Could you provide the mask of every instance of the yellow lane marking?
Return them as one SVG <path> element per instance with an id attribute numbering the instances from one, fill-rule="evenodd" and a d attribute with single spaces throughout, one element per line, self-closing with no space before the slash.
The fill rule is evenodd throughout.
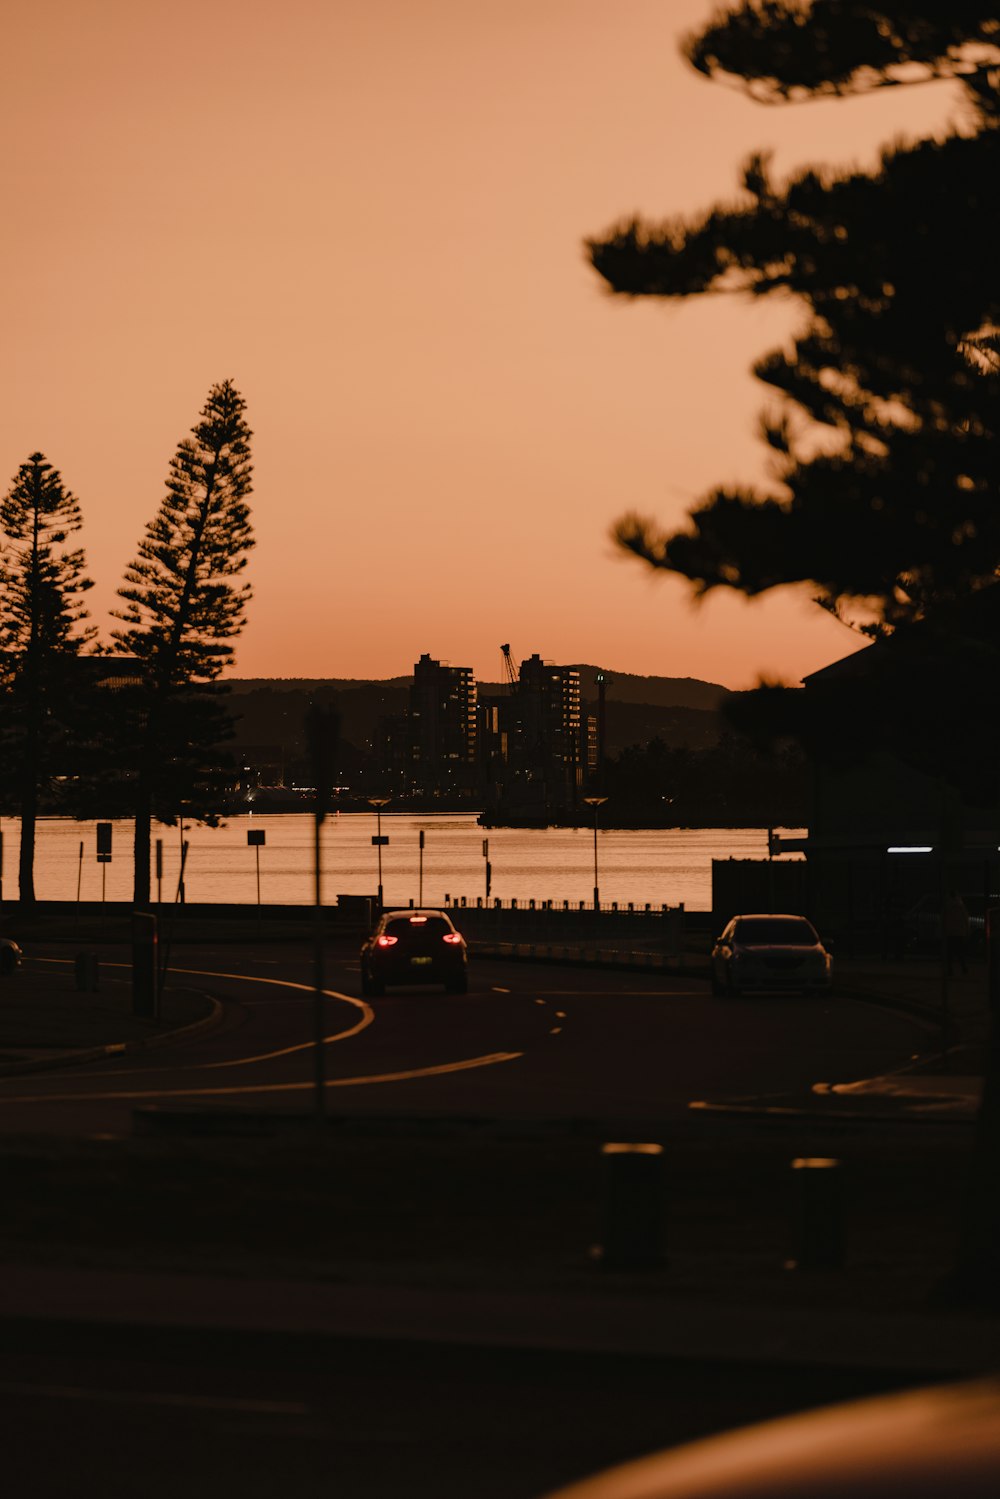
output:
<path id="1" fill-rule="evenodd" d="M 314 986 L 286 980 L 254 975 L 214 971 L 173 968 L 170 972 L 202 977 L 227 979 L 264 984 L 303 991 L 311 995 L 315 993 Z M 353 1027 L 323 1037 L 323 1044 L 328 1045 L 347 1039 L 359 1033 L 374 1021 L 374 1010 L 365 1002 L 337 991 L 323 990 L 324 998 L 340 1000 L 360 1010 L 363 1016 Z M 278 1058 L 298 1052 L 313 1049 L 315 1042 L 312 1040 L 266 1053 L 207 1064 L 197 1064 L 183 1070 L 209 1070 L 249 1065 Z M 44 962 L 67 963 L 73 960 L 39 959 Z M 108 967 L 131 967 L 129 964 L 107 963 Z M 162 1068 L 143 1068 L 142 1072 L 166 1070 Z"/>
<path id="2" fill-rule="evenodd" d="M 141 1090 L 5 1096 L 1 1101 L 5 1103 L 35 1103 L 99 1101 L 212 1097 L 248 1094 L 285 1093 L 314 1090 L 314 1080 L 300 1082 L 208 1088 L 164 1090 Z M 390 1073 L 324 1080 L 326 1089 L 396 1082 L 459 1072 L 519 1059 L 524 1055 L 520 1052 L 498 1052 L 456 1062 Z"/>
<path id="3" fill-rule="evenodd" d="M 371 1024 L 375 1017 L 372 1007 L 364 1001 L 337 991 L 324 989 L 324 998 L 340 1000 L 361 1011 L 361 1018 L 352 1028 L 323 1037 L 323 1044 L 327 1045 L 350 1038 Z M 172 971 L 202 977 L 247 980 L 305 992 L 312 995 L 316 992 L 314 986 L 291 981 L 251 975 L 243 975 L 177 968 Z M 314 1041 L 309 1041 L 255 1056 L 208 1064 L 198 1064 L 190 1070 L 209 1070 L 249 1064 L 274 1059 L 302 1051 L 313 1049 Z"/>

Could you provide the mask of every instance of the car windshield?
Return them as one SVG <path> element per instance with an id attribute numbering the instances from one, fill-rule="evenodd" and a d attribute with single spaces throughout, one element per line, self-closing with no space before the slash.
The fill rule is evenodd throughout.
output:
<path id="1" fill-rule="evenodd" d="M 800 946 L 817 944 L 818 938 L 810 923 L 803 918 L 783 917 L 756 917 L 739 921 L 734 932 L 734 939 L 745 944 L 791 945 Z"/>
<path id="2" fill-rule="evenodd" d="M 441 937 L 453 930 L 449 922 L 441 917 L 421 917 L 417 917 L 397 919 L 386 923 L 385 933 L 402 940 L 412 936 L 434 936 Z"/>

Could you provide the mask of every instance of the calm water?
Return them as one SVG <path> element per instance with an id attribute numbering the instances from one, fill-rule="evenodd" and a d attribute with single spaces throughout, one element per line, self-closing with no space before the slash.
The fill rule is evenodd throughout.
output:
<path id="1" fill-rule="evenodd" d="M 482 829 L 471 815 L 382 815 L 382 833 L 391 841 L 381 850 L 385 903 L 403 904 L 420 898 L 418 833 L 425 831 L 422 901 L 439 905 L 446 895 L 474 900 L 485 893 L 484 838 L 488 837 L 492 877 L 491 899 L 591 901 L 594 881 L 593 829 Z M 683 905 L 695 910 L 710 909 L 712 859 L 766 857 L 766 829 L 610 830 L 598 832 L 598 867 L 601 902 Z M 257 893 L 255 849 L 247 844 L 247 829 L 264 830 L 266 842 L 260 850 L 261 900 L 275 904 L 304 904 L 313 900 L 312 819 L 298 813 L 233 818 L 217 829 L 186 825 L 184 835 L 189 845 L 185 873 L 187 899 L 200 902 L 255 902 Z M 95 824 L 51 818 L 38 823 L 34 885 L 39 899 L 76 899 L 78 883 L 83 900 L 101 900 L 103 874 L 108 900 L 129 900 L 132 894 L 131 825 L 114 822 L 112 863 L 97 864 Z M 339 893 L 374 894 L 378 886 L 377 851 L 370 842 L 377 826 L 374 814 L 357 813 L 332 816 L 323 828 L 324 900 L 331 904 Z M 180 859 L 180 829 L 155 828 L 163 843 L 163 900 L 175 899 Z M 17 898 L 18 820 L 6 818 L 0 823 L 4 836 L 3 876 L 5 898 Z"/>

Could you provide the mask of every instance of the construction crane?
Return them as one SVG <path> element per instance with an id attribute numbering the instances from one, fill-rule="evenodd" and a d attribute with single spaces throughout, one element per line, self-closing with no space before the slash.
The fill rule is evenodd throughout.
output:
<path id="1" fill-rule="evenodd" d="M 501 649 L 503 656 L 508 690 L 512 695 L 515 691 L 518 684 L 518 676 L 513 666 L 511 655 L 511 649 L 509 643 L 501 645 Z"/>

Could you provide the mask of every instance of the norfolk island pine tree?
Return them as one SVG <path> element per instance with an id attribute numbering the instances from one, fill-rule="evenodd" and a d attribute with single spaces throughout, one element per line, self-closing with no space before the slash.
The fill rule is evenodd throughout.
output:
<path id="1" fill-rule="evenodd" d="M 123 625 L 112 632 L 115 650 L 140 662 L 141 684 L 130 693 L 128 747 L 134 795 L 134 901 L 138 907 L 149 905 L 151 819 L 173 820 L 182 804 L 194 799 L 190 814 L 200 817 L 196 791 L 213 750 L 229 734 L 228 719 L 214 695 L 220 690 L 219 677 L 234 655 L 230 642 L 241 630 L 252 589 L 241 578 L 254 542 L 247 499 L 251 492 L 250 430 L 244 418 L 245 401 L 229 380 L 213 386 L 192 433 L 181 441 L 170 464 L 165 495 L 117 592 L 124 604 L 112 613 Z"/>
<path id="2" fill-rule="evenodd" d="M 780 399 L 762 422 L 776 482 L 766 494 L 747 489 L 716 490 L 691 511 L 688 526 L 669 535 L 641 516 L 625 515 L 616 529 L 619 541 L 650 563 L 688 578 L 701 594 L 722 586 L 753 596 L 780 585 L 808 583 L 831 610 L 850 613 L 860 599 L 871 607 L 873 630 L 908 623 L 995 581 L 1000 553 L 1000 454 L 993 436 L 1000 428 L 1000 378 L 987 360 L 968 360 L 1000 320 L 1000 282 L 994 266 L 1000 207 L 992 187 L 1000 167 L 1000 56 L 995 5 L 861 4 L 856 0 L 819 0 L 808 10 L 779 2 L 727 8 L 685 46 L 690 61 L 711 77 L 739 80 L 754 96 L 777 102 L 864 91 L 915 77 L 956 76 L 962 42 L 992 47 L 992 59 L 960 75 L 966 97 L 963 131 L 886 151 L 875 172 L 807 169 L 778 187 L 758 154 L 743 168 L 743 201 L 717 207 L 690 221 L 630 222 L 589 243 L 592 263 L 615 292 L 658 297 L 793 295 L 805 313 L 795 346 L 763 357 L 754 372 Z"/>
<path id="3" fill-rule="evenodd" d="M 936 662 L 937 711 L 950 706 L 964 730 L 923 756 L 923 769 L 995 801 L 998 775 L 985 685 L 996 681 L 998 631 L 989 623 L 1000 591 L 1000 369 L 1000 282 L 994 257 L 1000 210 L 993 187 L 1000 167 L 1000 17 L 992 0 L 945 7 L 932 0 L 872 4 L 865 0 L 754 0 L 722 9 L 684 47 L 690 63 L 713 79 L 736 84 L 766 103 L 796 102 L 942 78 L 957 80 L 965 96 L 963 128 L 944 138 L 886 150 L 877 173 L 802 171 L 780 188 L 771 182 L 764 158 L 752 157 L 743 172 L 744 202 L 716 208 L 690 223 L 631 221 L 588 243 L 593 265 L 618 294 L 675 298 L 708 293 L 795 294 L 806 311 L 805 325 L 791 352 L 779 351 L 760 361 L 755 373 L 780 394 L 784 406 L 761 424 L 774 455 L 776 493 L 717 490 L 692 511 L 687 528 L 670 534 L 642 515 L 625 515 L 616 526 L 617 541 L 647 562 L 688 579 L 700 594 L 722 585 L 751 596 L 783 584 L 809 583 L 821 604 L 842 618 L 867 605 L 866 633 L 912 638 L 917 654 Z M 1000 1027 L 994 1014 L 976 1148 L 958 1263 L 941 1290 L 946 1297 L 1000 1303 L 1000 1203 L 994 1187 L 1000 1160 Z M 742 726 L 795 723 L 786 691 L 764 687 L 742 697 Z M 906 757 L 890 702 L 876 731 Z M 822 428 L 840 440 L 817 447 L 812 438 Z M 986 620 L 986 632 L 968 630 L 968 619 Z M 957 664 L 957 686 L 946 679 Z"/>
<path id="4" fill-rule="evenodd" d="M 19 857 L 19 899 L 24 904 L 35 900 L 33 871 L 39 792 L 66 729 L 66 705 L 75 698 L 77 685 L 66 670 L 96 632 L 82 623 L 88 615 L 80 597 L 93 585 L 84 574 L 84 551 L 67 544 L 82 523 L 78 501 L 40 451 L 34 453 L 22 464 L 0 506 L 0 526 L 9 541 L 0 558 L 0 651 L 4 659 L 4 736 L 8 768 L 14 781 L 21 826 Z"/>

